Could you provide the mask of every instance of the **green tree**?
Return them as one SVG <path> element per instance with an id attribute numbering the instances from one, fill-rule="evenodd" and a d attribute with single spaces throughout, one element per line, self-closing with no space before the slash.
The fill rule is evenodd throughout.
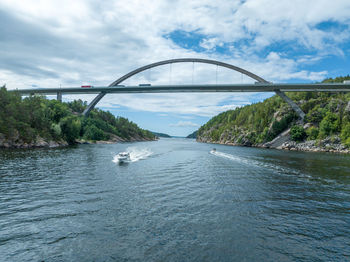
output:
<path id="1" fill-rule="evenodd" d="M 90 125 L 85 129 L 84 138 L 84 139 L 89 140 L 108 140 L 109 138 L 109 136 L 105 134 L 102 130 L 98 128 L 94 125 Z"/>
<path id="2" fill-rule="evenodd" d="M 339 119 L 337 115 L 331 112 L 327 112 L 325 117 L 323 119 L 320 124 L 320 127 L 319 138 L 324 138 L 329 135 L 336 134 L 334 133 L 339 132 L 340 126 Z"/>
<path id="3" fill-rule="evenodd" d="M 71 114 L 71 113 L 67 104 L 61 102 L 56 100 L 49 100 L 48 103 L 48 108 L 50 117 L 54 122 L 59 123 L 60 120 L 65 117 Z"/>
<path id="4" fill-rule="evenodd" d="M 317 127 L 313 127 L 313 126 L 311 127 L 306 130 L 307 136 L 309 140 L 313 140 L 317 139 L 317 138 L 319 134 L 319 129 Z"/>
<path id="5" fill-rule="evenodd" d="M 341 138 L 343 142 L 346 146 L 350 148 L 350 122 L 349 122 L 345 124 L 344 125 L 341 132 Z"/>
<path id="6" fill-rule="evenodd" d="M 303 127 L 299 125 L 295 125 L 291 127 L 290 134 L 292 140 L 295 141 L 299 141 L 297 142 L 303 141 L 306 137 L 307 135 Z"/>
<path id="7" fill-rule="evenodd" d="M 76 100 L 75 100 L 72 102 L 67 103 L 68 107 L 74 112 L 82 114 L 84 110 L 85 110 L 87 106 L 87 102 L 86 101 L 84 102 L 80 99 Z"/>
<path id="8" fill-rule="evenodd" d="M 71 115 L 61 119 L 60 123 L 60 127 L 63 135 L 66 140 L 69 144 L 73 144 L 75 141 L 75 139 L 79 138 L 81 126 L 81 122 L 79 118 L 77 116 Z"/>
<path id="9" fill-rule="evenodd" d="M 62 132 L 60 125 L 55 123 L 52 123 L 51 126 L 51 131 L 53 138 L 57 139 L 61 138 Z"/>

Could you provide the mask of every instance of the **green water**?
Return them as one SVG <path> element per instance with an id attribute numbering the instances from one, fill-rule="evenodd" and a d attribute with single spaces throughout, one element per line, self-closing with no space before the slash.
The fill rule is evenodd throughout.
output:
<path id="1" fill-rule="evenodd" d="M 331 154 L 307 153 L 215 145 L 217 153 L 209 153 L 213 146 L 184 139 L 161 139 L 160 141 L 128 144 L 96 145 L 83 145 L 60 149 L 0 150 L 0 261 L 255 261 L 345 261 L 350 255 L 350 156 Z M 115 154 L 126 150 L 131 152 L 131 163 L 120 164 L 115 161 Z"/>

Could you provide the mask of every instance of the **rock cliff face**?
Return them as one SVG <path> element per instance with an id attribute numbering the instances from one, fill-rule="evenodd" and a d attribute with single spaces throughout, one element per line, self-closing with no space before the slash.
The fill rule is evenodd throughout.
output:
<path id="1" fill-rule="evenodd" d="M 35 148 L 52 148 L 68 146 L 69 145 L 66 141 L 62 140 L 57 141 L 44 139 L 38 135 L 35 140 L 36 141 L 26 142 L 19 138 L 19 136 L 15 134 L 11 137 L 7 138 L 2 134 L 0 132 L 0 148 L 16 148 L 20 149 Z M 122 138 L 115 135 L 111 135 L 111 139 L 106 141 L 96 141 L 76 140 L 76 144 L 109 144 L 123 142 L 134 142 L 149 141 L 153 141 L 157 139 L 146 138 L 139 136 L 130 137 L 129 139 Z"/>
<path id="2" fill-rule="evenodd" d="M 278 149 L 282 149 L 294 151 L 299 151 L 318 152 L 322 152 L 343 153 L 350 153 L 350 150 L 345 147 L 345 146 L 341 144 L 340 139 L 339 137 L 329 137 L 325 139 L 320 141 L 314 140 L 312 140 L 299 143 L 290 140 L 282 144 Z"/>
<path id="3" fill-rule="evenodd" d="M 277 139 L 270 142 L 259 144 L 253 144 L 242 135 L 241 142 L 224 141 L 215 141 L 205 138 L 201 137 L 197 137 L 198 142 L 218 144 L 228 145 L 235 146 L 241 146 L 256 147 L 265 148 L 280 149 L 294 151 L 317 152 L 322 152 L 341 153 L 350 154 L 350 150 L 346 146 L 341 143 L 339 136 L 328 137 L 322 140 L 312 140 L 301 142 L 292 141 L 289 134 L 289 129 L 284 132 Z"/>
<path id="4" fill-rule="evenodd" d="M 280 134 L 280 135 L 270 142 L 255 146 L 262 147 L 273 148 L 277 149 L 281 149 L 293 151 L 319 152 L 345 153 L 350 153 L 350 149 L 343 145 L 339 136 L 330 136 L 320 140 L 309 140 L 301 142 L 297 142 L 292 140 L 290 136 L 290 127 L 289 129 Z M 304 127 L 306 129 L 311 126 L 309 124 L 305 124 Z"/>
<path id="5" fill-rule="evenodd" d="M 18 135 L 14 134 L 14 136 L 7 138 L 2 134 L 0 134 L 0 148 L 52 148 L 64 146 L 66 146 L 69 144 L 65 141 L 61 140 L 60 141 L 46 140 L 42 138 L 39 136 L 34 140 L 36 141 L 26 142 L 21 139 L 20 139 Z"/>
<path id="6" fill-rule="evenodd" d="M 110 139 L 105 141 L 99 140 L 101 141 L 94 141 L 80 140 L 76 140 L 76 143 L 79 144 L 110 144 L 128 142 L 138 142 L 151 141 L 155 141 L 157 140 L 156 136 L 155 138 L 147 138 L 135 135 L 135 136 L 128 138 L 130 139 L 122 138 L 121 137 L 111 134 L 110 135 Z"/>

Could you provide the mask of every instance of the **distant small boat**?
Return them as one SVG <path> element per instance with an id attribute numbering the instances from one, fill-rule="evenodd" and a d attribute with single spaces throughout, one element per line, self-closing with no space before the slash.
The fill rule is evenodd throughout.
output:
<path id="1" fill-rule="evenodd" d="M 214 148 L 209 152 L 214 153 L 216 152 L 216 148 Z"/>
<path id="2" fill-rule="evenodd" d="M 127 152 L 122 152 L 118 153 L 116 157 L 120 163 L 128 161 L 130 161 L 130 154 Z"/>

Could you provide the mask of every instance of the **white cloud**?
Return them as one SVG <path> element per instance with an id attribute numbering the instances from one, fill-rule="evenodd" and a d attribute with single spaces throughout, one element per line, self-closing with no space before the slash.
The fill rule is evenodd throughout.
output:
<path id="1" fill-rule="evenodd" d="M 208 39 L 203 39 L 200 44 L 200 46 L 206 49 L 210 50 L 216 47 L 217 46 L 221 46 L 222 48 L 223 44 L 223 43 L 218 40 L 220 39 L 216 38 L 210 38 Z"/>
<path id="2" fill-rule="evenodd" d="M 279 82 L 297 78 L 309 81 L 318 81 L 327 76 L 327 70 L 313 71 L 301 69 L 301 65 L 318 63 L 323 57 L 333 55 L 344 56 L 341 44 L 349 41 L 350 11 L 350 2 L 346 0 L 305 0 L 288 1 L 262 0 L 232 1 L 221 0 L 213 1 L 207 0 L 195 1 L 181 0 L 177 1 L 151 0 L 147 1 L 133 0 L 103 1 L 67 0 L 2 0 L 0 4 L 0 33 L 4 36 L 0 40 L 0 83 L 6 83 L 8 88 L 28 88 L 34 84 L 40 87 L 79 86 L 83 83 L 90 83 L 96 86 L 107 85 L 124 74 L 140 66 L 165 59 L 184 57 L 197 57 L 215 59 L 242 67 L 270 81 Z M 169 95 L 107 95 L 98 106 L 103 107 L 125 106 L 131 109 L 167 113 L 194 114 L 204 116 L 212 116 L 228 108 L 234 108 L 248 103 L 253 94 L 173 94 Z M 191 65 L 174 65 L 143 72 L 126 83 L 178 84 L 183 83 L 249 82 L 253 80 L 231 71 L 211 66 L 196 64 L 194 73 Z M 200 53 L 182 48 L 170 39 L 163 37 L 175 30 L 195 32 L 204 36 L 199 45 L 211 52 Z M 263 52 L 264 48 L 276 43 L 285 43 L 294 42 L 296 48 L 303 48 L 313 54 L 296 56 L 277 51 Z M 343 24 L 343 29 L 320 30 L 317 24 L 328 21 Z M 223 54 L 212 52 L 213 48 L 225 45 L 230 46 L 231 53 Z M 78 97 L 91 101 L 94 97 L 85 95 Z"/>
<path id="3" fill-rule="evenodd" d="M 179 122 L 175 124 L 171 124 L 168 126 L 175 127 L 199 127 L 199 125 L 190 121 L 179 121 Z"/>
<path id="4" fill-rule="evenodd" d="M 183 93 L 179 94 L 122 94 L 118 95 L 110 94 L 106 95 L 98 106 L 98 107 L 113 108 L 117 105 L 122 105 L 130 109 L 137 111 L 159 112 L 166 113 L 174 113 L 184 115 L 194 115 L 207 117 L 211 117 L 221 112 L 238 107 L 243 105 L 250 104 L 250 98 L 254 97 L 257 93 L 237 93 L 233 94 L 221 93 L 203 93 L 199 94 L 191 93 Z M 89 101 L 93 99 L 91 95 Z"/>

